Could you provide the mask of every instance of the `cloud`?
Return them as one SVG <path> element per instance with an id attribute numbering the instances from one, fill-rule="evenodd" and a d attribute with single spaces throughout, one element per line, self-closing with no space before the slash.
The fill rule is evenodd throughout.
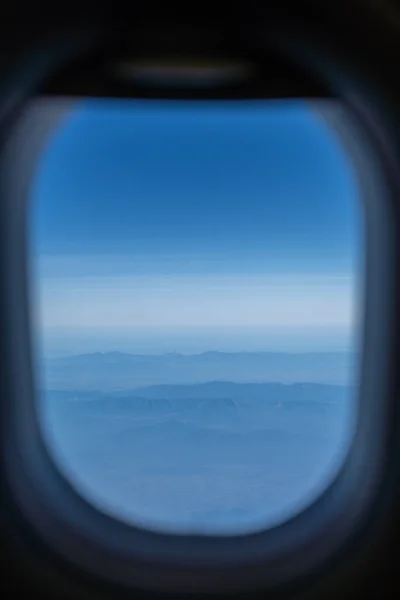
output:
<path id="1" fill-rule="evenodd" d="M 72 262 L 80 267 L 74 273 L 73 264 L 63 259 L 59 263 L 53 258 L 51 270 L 48 265 L 37 268 L 34 295 L 37 319 L 41 327 L 196 327 L 311 326 L 352 326 L 357 318 L 356 280 L 348 274 L 314 274 L 300 273 L 264 274 L 202 274 L 194 273 L 165 275 L 155 269 L 150 269 L 150 273 L 139 272 L 127 273 L 116 267 L 122 263 L 115 261 L 115 275 L 111 267 L 113 260 L 109 257 L 104 276 L 100 275 L 102 269 L 85 269 L 77 256 Z"/>

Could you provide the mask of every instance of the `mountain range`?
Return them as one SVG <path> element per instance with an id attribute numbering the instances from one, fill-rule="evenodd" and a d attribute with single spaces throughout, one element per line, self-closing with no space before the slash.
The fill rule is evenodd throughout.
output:
<path id="1" fill-rule="evenodd" d="M 79 390 L 100 390 L 104 391 L 127 390 L 143 386 L 162 384 L 196 384 L 217 380 L 237 383 L 260 382 L 275 382 L 290 383 L 309 382 L 325 384 L 348 385 L 353 382 L 357 364 L 357 356 L 346 352 L 305 353 L 241 352 L 236 353 L 212 352 L 188 355 L 173 353 L 158 355 L 143 355 L 115 352 L 84 354 L 57 358 L 47 359 L 40 367 L 45 387 L 52 389 Z"/>
<path id="2" fill-rule="evenodd" d="M 83 495 L 103 510 L 134 523 L 157 529 L 176 531 L 218 532 L 243 531 L 273 523 L 302 507 L 325 486 L 340 465 L 351 439 L 355 415 L 355 388 L 322 384 L 242 383 L 213 381 L 200 384 L 143 386 L 123 391 L 44 390 L 41 396 L 40 410 L 43 433 L 51 453 L 64 473 Z"/>

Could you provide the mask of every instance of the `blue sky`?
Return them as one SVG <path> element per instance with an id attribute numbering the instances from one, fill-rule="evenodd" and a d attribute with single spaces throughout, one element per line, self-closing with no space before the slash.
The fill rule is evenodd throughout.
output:
<path id="1" fill-rule="evenodd" d="M 311 327 L 350 328 L 354 322 L 356 282 L 355 277 L 361 255 L 361 218 L 357 187 L 349 160 L 336 138 L 318 114 L 304 102 L 176 103 L 116 101 L 88 101 L 77 104 L 53 132 L 39 163 L 32 195 L 32 244 L 38 295 L 38 319 L 44 330 L 101 330 L 124 328 Z"/>

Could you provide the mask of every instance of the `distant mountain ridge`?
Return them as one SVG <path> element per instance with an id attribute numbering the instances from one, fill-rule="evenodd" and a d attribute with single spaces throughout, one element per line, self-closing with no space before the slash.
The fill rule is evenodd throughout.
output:
<path id="1" fill-rule="evenodd" d="M 200 426 L 230 428 L 234 431 L 257 430 L 268 424 L 285 424 L 293 433 L 305 427 L 307 431 L 316 433 L 342 422 L 351 409 L 353 394 L 350 388 L 342 386 L 332 386 L 320 384 L 237 384 L 230 382 L 211 382 L 197 385 L 171 385 L 151 386 L 130 391 L 116 392 L 107 392 L 60 390 L 48 390 L 44 396 L 49 414 L 64 415 L 60 418 L 65 425 L 72 414 L 79 414 L 81 426 L 86 418 L 91 420 L 91 428 L 95 417 L 97 425 L 101 427 L 107 422 L 102 419 L 112 419 L 130 426 L 153 424 L 179 422 L 186 426 L 190 423 Z M 86 436 L 86 426 L 82 433 Z"/>
<path id="2" fill-rule="evenodd" d="M 118 351 L 114 352 L 83 354 L 57 358 L 47 359 L 42 366 L 46 387 L 53 389 L 111 390 L 124 390 L 160 384 L 198 384 L 216 380 L 237 383 L 259 382 L 312 383 L 347 385 L 353 381 L 357 358 L 355 354 L 345 352 L 303 353 L 245 352 L 233 353 L 210 351 L 199 354 L 186 354 L 173 353 L 154 355 L 129 354 Z"/>

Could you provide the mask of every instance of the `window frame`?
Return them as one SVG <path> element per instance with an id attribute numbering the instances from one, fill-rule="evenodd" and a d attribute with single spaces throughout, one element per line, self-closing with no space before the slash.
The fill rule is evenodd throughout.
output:
<path id="1" fill-rule="evenodd" d="M 360 142 L 350 150 L 355 163 L 369 178 L 365 199 L 367 259 L 361 393 L 363 399 L 357 431 L 345 465 L 329 488 L 308 508 L 283 524 L 261 533 L 230 537 L 156 534 L 134 528 L 102 514 L 79 496 L 55 468 L 47 453 L 39 432 L 34 396 L 34 380 L 29 323 L 26 202 L 34 161 L 34 148 L 26 144 L 21 154 L 21 120 L 24 116 L 23 103 L 35 89 L 36 80 L 29 81 L 21 74 L 24 93 L 13 98 L 0 123 L 2 130 L 1 178 L 2 262 L 1 289 L 3 340 L 6 392 L 12 402 L 4 402 L 3 418 L 7 423 L 3 449 L 8 498 L 18 507 L 29 530 L 59 557 L 100 580 L 127 587 L 176 591 L 236 591 L 263 588 L 271 589 L 301 580 L 353 549 L 365 530 L 369 518 L 380 505 L 385 482 L 392 481 L 392 459 L 397 425 L 395 395 L 398 383 L 396 364 L 399 346 L 399 319 L 395 308 L 400 305 L 398 278 L 400 263 L 398 243 L 400 217 L 397 199 L 400 188 L 395 146 L 379 101 L 375 105 L 376 114 L 362 98 L 363 93 L 342 95 L 355 132 L 347 143 Z M 326 66 L 331 58 L 322 67 L 339 87 L 343 80 Z M 324 58 L 322 50 L 312 65 L 318 73 Z M 52 53 L 55 63 L 73 51 L 70 46 L 68 52 Z M 48 67 L 39 61 L 36 73 Z M 22 172 L 15 157 L 25 162 Z M 32 134 L 33 122 L 25 125 Z"/>

